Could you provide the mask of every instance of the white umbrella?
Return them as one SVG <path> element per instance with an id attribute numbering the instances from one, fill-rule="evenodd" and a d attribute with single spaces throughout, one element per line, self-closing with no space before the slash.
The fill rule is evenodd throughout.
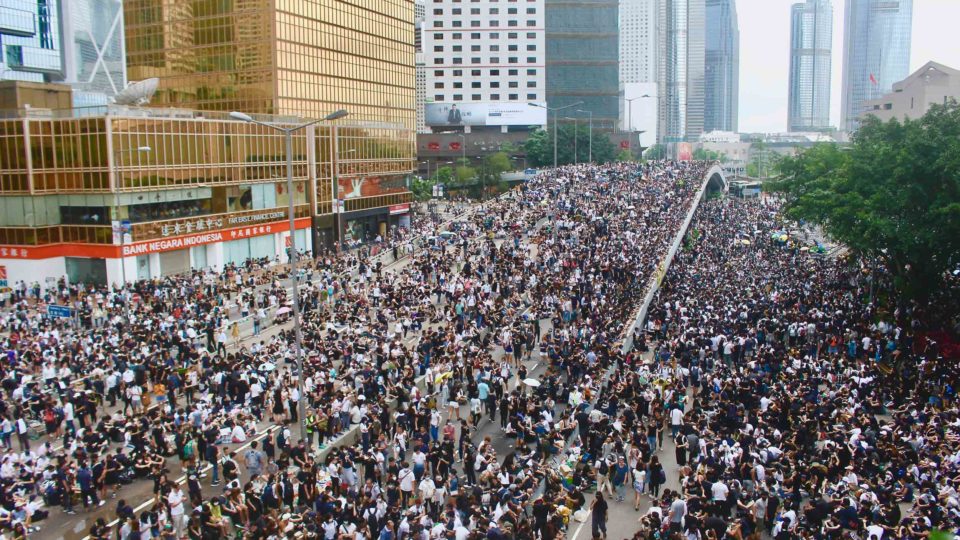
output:
<path id="1" fill-rule="evenodd" d="M 537 380 L 532 378 L 528 378 L 523 380 L 523 383 L 528 386 L 533 387 L 538 387 L 542 384 Z"/>
<path id="2" fill-rule="evenodd" d="M 281 315 L 289 312 L 292 310 L 288 307 L 282 307 L 278 309 L 277 310 L 275 314 L 277 315 Z"/>
<path id="3" fill-rule="evenodd" d="M 264 362 L 266 363 L 261 364 L 259 369 L 261 370 L 259 371 L 265 371 L 267 372 L 272 371 L 276 368 L 275 364 L 268 362 Z"/>

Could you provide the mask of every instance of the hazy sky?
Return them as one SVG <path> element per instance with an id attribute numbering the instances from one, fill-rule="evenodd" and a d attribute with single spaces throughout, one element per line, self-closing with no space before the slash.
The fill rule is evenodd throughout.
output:
<path id="1" fill-rule="evenodd" d="M 786 130 L 789 60 L 790 6 L 800 0 L 736 0 L 740 30 L 740 75 L 739 128 L 741 132 L 781 132 Z M 957 23 L 960 19 L 960 0 L 914 0 L 910 72 L 914 71 L 931 59 L 960 70 L 960 37 L 957 30 Z M 840 117 L 843 52 L 844 0 L 833 0 L 834 14 L 832 72 L 831 123 L 836 126 Z"/>

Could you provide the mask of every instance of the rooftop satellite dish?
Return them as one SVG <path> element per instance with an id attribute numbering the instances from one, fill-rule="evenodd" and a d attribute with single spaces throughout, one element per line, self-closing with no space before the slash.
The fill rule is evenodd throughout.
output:
<path id="1" fill-rule="evenodd" d="M 130 105 L 137 106 L 147 104 L 158 89 L 159 82 L 159 78 L 151 78 L 140 81 L 131 83 L 119 93 L 115 96 L 115 103 L 121 105 Z"/>

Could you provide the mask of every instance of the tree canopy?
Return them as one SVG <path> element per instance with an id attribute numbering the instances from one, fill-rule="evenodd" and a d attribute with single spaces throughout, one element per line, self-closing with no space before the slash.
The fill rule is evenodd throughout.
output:
<path id="1" fill-rule="evenodd" d="M 573 123 L 562 123 L 557 126 L 557 165 L 588 162 L 590 155 L 590 134 L 587 125 L 582 122 L 577 126 Z M 536 167 L 553 166 L 553 131 L 552 126 L 545 130 L 539 129 L 533 132 L 524 144 L 529 166 Z M 616 150 L 614 145 L 605 132 L 594 128 L 592 139 L 592 158 L 594 163 L 608 163 L 615 160 Z"/>
<path id="2" fill-rule="evenodd" d="M 921 119 L 883 122 L 871 116 L 862 123 L 848 149 L 832 144 L 821 144 L 779 162 L 780 177 L 771 187 L 785 196 L 787 216 L 820 224 L 829 235 L 855 251 L 882 261 L 894 279 L 894 285 L 905 298 L 923 301 L 941 285 L 946 271 L 954 270 L 960 262 L 960 107 L 955 103 L 935 106 Z"/>

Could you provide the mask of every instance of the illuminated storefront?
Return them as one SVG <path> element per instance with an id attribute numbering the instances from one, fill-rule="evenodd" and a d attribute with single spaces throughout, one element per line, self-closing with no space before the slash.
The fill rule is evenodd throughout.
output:
<path id="1" fill-rule="evenodd" d="M 333 177 L 335 171 L 346 212 L 341 225 L 349 224 L 351 214 L 375 209 L 390 224 L 391 210 L 411 201 L 403 179 L 405 130 L 346 124 L 337 127 L 321 124 L 294 134 L 294 194 L 287 191 L 284 143 L 281 134 L 256 125 L 230 120 L 222 113 L 156 108 L 111 107 L 107 108 L 22 112 L 15 118 L 0 120 L 0 264 L 6 271 L 8 283 L 66 275 L 71 281 L 119 282 L 181 273 L 192 268 L 217 267 L 254 258 L 286 259 L 290 232 L 287 209 L 292 195 L 295 206 L 297 246 L 310 251 L 317 236 L 312 230 L 320 221 L 332 224 Z M 269 121 L 299 123 L 300 118 L 263 118 Z"/>

